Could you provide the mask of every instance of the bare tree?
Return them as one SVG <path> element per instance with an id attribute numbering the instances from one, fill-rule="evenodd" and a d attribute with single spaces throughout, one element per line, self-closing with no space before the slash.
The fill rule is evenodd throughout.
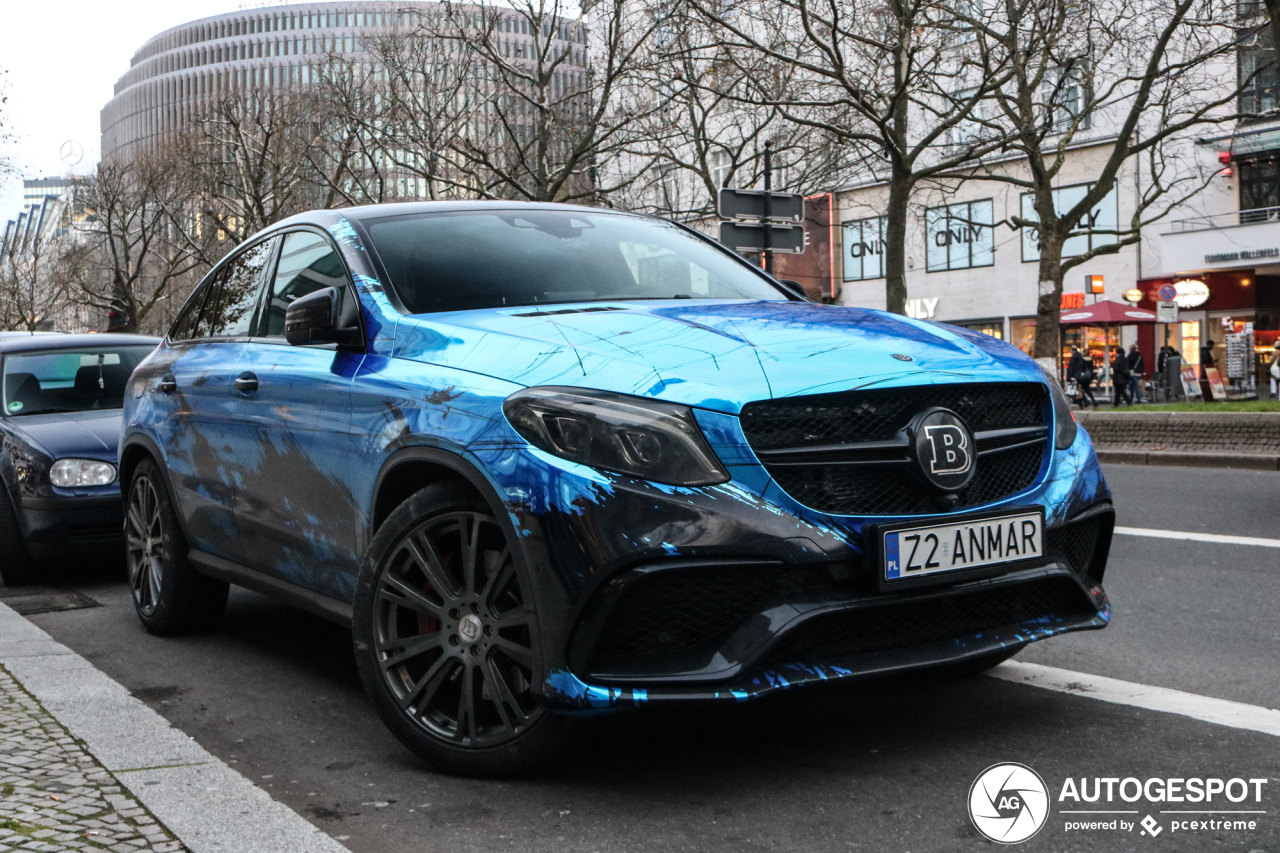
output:
<path id="1" fill-rule="evenodd" d="M 321 135 L 321 116 L 316 109 L 318 95 L 294 86 L 231 91 L 210 102 L 203 113 L 196 118 L 192 132 L 174 143 L 181 152 L 173 160 L 184 163 L 182 181 L 197 194 L 193 201 L 201 229 L 212 227 L 236 244 L 259 230 L 290 215 L 333 200 L 325 197 L 322 186 L 333 185 L 317 175 L 315 148 L 329 143 Z M 342 160 L 333 161 L 341 172 Z"/>
<path id="2" fill-rule="evenodd" d="M 76 183 L 77 202 L 85 207 L 86 217 L 78 226 L 81 242 L 67 253 L 67 275 L 75 289 L 74 300 L 110 315 L 112 327 L 133 331 L 142 330 L 155 310 L 173 295 L 184 296 L 185 292 L 174 293 L 207 265 L 206 252 L 194 251 L 188 235 L 197 229 L 183 229 L 176 217 L 192 217 L 193 203 L 182 183 L 181 174 L 170 158 L 156 153 L 127 162 L 101 161 L 90 175 Z"/>
<path id="3" fill-rule="evenodd" d="M 1235 7 L 1207 0 L 1006 0 L 994 17 L 971 22 L 984 48 L 980 53 L 1000 82 L 990 93 L 992 106 L 984 121 L 1016 163 L 1000 162 L 964 173 L 1019 186 L 1028 192 L 1033 216 L 1020 211 L 1009 218 L 1012 225 L 1034 233 L 1039 251 L 1037 322 L 1034 356 L 1050 369 L 1060 356 L 1059 319 L 1064 274 L 1097 256 L 1114 253 L 1140 239 L 1142 227 L 1201 190 L 1213 173 L 1187 164 L 1195 162 L 1192 136 L 1198 128 L 1232 119 L 1240 88 L 1235 78 Z M 1087 216 L 1115 189 L 1124 169 L 1141 170 L 1131 216 L 1109 228 L 1088 227 Z M 1091 143 L 1089 154 L 1095 161 L 1091 183 L 1068 204 L 1056 185 L 1084 142 Z M 1078 251 L 1064 252 L 1069 240 L 1087 233 L 1087 245 Z"/>
<path id="4" fill-rule="evenodd" d="M 13 240 L 5 246 L 0 259 L 0 329 L 33 331 L 52 328 L 54 319 L 67 298 L 67 284 L 60 262 L 60 240 L 50 237 L 47 229 L 40 229 L 25 240 Z"/>
<path id="5" fill-rule="evenodd" d="M 10 131 L 6 107 L 8 98 L 7 91 L 8 70 L 0 67 L 0 180 L 16 173 L 16 168 L 7 149 L 12 143 L 12 135 Z"/>
<path id="6" fill-rule="evenodd" d="M 654 39 L 653 60 L 642 67 L 648 85 L 658 96 L 659 108 L 648 115 L 633 146 L 636 156 L 633 169 L 652 163 L 654 167 L 632 195 L 638 199 L 626 206 L 642 207 L 683 220 L 705 220 L 714 216 L 719 189 L 730 186 L 751 187 L 762 179 L 764 142 L 772 142 L 775 190 L 805 193 L 834 186 L 851 173 L 839 141 L 824 131 L 786 121 L 778 106 L 750 104 L 756 76 L 788 71 L 761 55 L 731 58 L 704 19 L 682 4 L 665 9 L 662 23 Z"/>
<path id="7" fill-rule="evenodd" d="M 372 99 L 359 91 L 347 96 L 346 87 L 339 79 L 331 86 L 338 92 L 324 98 L 329 105 L 344 105 L 343 114 L 335 119 L 335 125 L 361 140 L 357 158 L 364 171 L 360 176 L 353 174 L 351 184 L 363 200 L 376 201 L 407 197 L 432 199 L 471 194 L 469 161 L 456 151 L 459 140 L 467 137 L 489 97 L 476 82 L 483 62 L 475 51 L 459 50 L 457 41 L 439 34 L 439 18 L 417 18 L 413 29 L 399 28 L 365 37 L 369 71 L 347 75 L 357 78 L 373 76 L 366 90 L 378 93 Z"/>
<path id="8" fill-rule="evenodd" d="M 423 13 L 417 30 L 430 39 L 448 44 L 448 56 L 475 57 L 474 73 L 459 95 L 478 100 L 461 133 L 447 144 L 458 173 L 458 188 L 480 198 L 509 198 L 538 201 L 598 201 L 636 181 L 637 170 L 617 168 L 642 121 L 657 108 L 657 98 L 644 85 L 639 70 L 646 57 L 646 46 L 661 16 L 653 5 L 625 0 L 604 0 L 579 6 L 568 0 L 519 0 L 507 7 L 444 3 L 439 13 Z"/>
<path id="9" fill-rule="evenodd" d="M 906 296 L 906 242 L 908 205 L 919 183 L 956 170 L 999 146 L 985 135 L 966 132 L 980 106 L 1008 72 L 977 54 L 985 44 L 971 36 L 971 22 L 958 11 L 965 4 L 918 0 L 891 0 L 871 6 L 847 0 L 775 0 L 769 3 L 736 3 L 719 0 L 685 0 L 714 30 L 715 47 L 730 61 L 740 64 L 751 84 L 748 95 L 725 91 L 748 107 L 776 107 L 787 121 L 823 132 L 849 149 L 872 179 L 886 183 L 886 300 L 889 311 L 904 313 Z M 772 73 L 758 70 L 763 59 Z"/>

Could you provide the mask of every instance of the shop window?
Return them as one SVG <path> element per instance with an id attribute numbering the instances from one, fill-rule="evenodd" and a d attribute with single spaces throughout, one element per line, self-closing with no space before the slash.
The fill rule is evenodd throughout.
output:
<path id="1" fill-rule="evenodd" d="M 1239 110 L 1244 113 L 1260 113 L 1275 109 L 1277 105 L 1277 79 L 1276 56 L 1270 28 L 1262 27 L 1242 44 L 1237 51 L 1239 94 Z"/>
<path id="2" fill-rule="evenodd" d="M 1113 187 L 1095 206 L 1081 217 L 1072 234 L 1063 244 L 1062 258 L 1075 257 L 1097 248 L 1115 243 L 1117 239 L 1118 219 L 1117 192 Z M 1091 183 L 1053 189 L 1055 213 L 1060 216 L 1078 204 L 1093 187 Z M 1039 260 L 1039 231 L 1032 227 L 1023 227 L 1022 232 L 1022 262 L 1035 262 Z M 1021 197 L 1022 218 L 1033 221 L 1038 220 L 1032 193 L 1024 193 Z M 1095 232 L 1100 232 L 1095 238 Z"/>
<path id="3" fill-rule="evenodd" d="M 927 272 L 933 272 L 994 265 L 994 236 L 992 199 L 978 201 L 958 203 L 926 210 Z"/>
<path id="4" fill-rule="evenodd" d="M 879 278 L 885 275 L 884 264 L 886 240 L 887 217 L 880 216 L 846 222 L 842 224 L 843 234 L 843 281 L 855 281 Z"/>
<path id="5" fill-rule="evenodd" d="M 1201 344 L 1200 321 L 1180 322 L 1180 344 L 1183 363 L 1198 366 L 1200 362 L 1200 350 Z"/>
<path id="6" fill-rule="evenodd" d="M 1036 322 L 1035 317 L 1029 318 L 1015 318 L 1010 320 L 1010 342 L 1029 356 L 1033 355 L 1034 349 Z"/>
<path id="7" fill-rule="evenodd" d="M 1242 224 L 1258 221 L 1265 221 L 1269 217 L 1245 213 L 1267 208 L 1280 207 L 1280 165 L 1274 155 L 1264 155 L 1259 157 L 1238 161 L 1241 220 Z"/>
<path id="8" fill-rule="evenodd" d="M 953 325 L 979 332 L 990 336 L 1000 340 L 1004 340 L 1004 333 L 1003 322 L 1000 320 L 987 320 L 985 321 L 959 322 L 953 323 Z"/>

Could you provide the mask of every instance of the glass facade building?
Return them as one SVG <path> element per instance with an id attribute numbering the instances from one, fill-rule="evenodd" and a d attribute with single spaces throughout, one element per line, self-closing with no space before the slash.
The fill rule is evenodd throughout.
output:
<path id="1" fill-rule="evenodd" d="M 428 2 L 390 2 L 371 0 L 364 2 L 307 3 L 250 9 L 209 17 L 175 27 L 151 38 L 133 56 L 130 69 L 115 83 L 114 96 L 101 111 L 101 148 L 103 158 L 131 156 L 134 151 L 191 125 L 205 104 L 236 91 L 247 92 L 309 85 L 316 76 L 316 67 L 336 55 L 366 54 L 366 42 L 399 28 L 414 27 L 443 4 Z M 535 39 L 525 19 L 513 11 L 501 28 L 504 55 L 522 56 Z M 585 43 L 583 31 L 563 25 L 555 36 Z M 585 67 L 566 62 L 564 72 L 585 71 Z M 584 49 L 574 53 L 585 57 Z"/>

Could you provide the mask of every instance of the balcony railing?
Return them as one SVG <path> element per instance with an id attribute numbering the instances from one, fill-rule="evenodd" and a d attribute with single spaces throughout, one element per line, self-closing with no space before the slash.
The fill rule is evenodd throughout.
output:
<path id="1" fill-rule="evenodd" d="M 1245 225 L 1261 224 L 1271 222 L 1280 222 L 1280 207 L 1268 207 L 1172 221 L 1172 233 L 1210 230 Z"/>

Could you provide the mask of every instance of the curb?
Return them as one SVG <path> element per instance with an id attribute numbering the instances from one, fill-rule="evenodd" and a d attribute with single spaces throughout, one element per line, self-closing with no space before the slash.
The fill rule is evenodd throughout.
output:
<path id="1" fill-rule="evenodd" d="M 346 848 L 208 752 L 93 665 L 0 602 L 0 663 L 71 735 L 81 741 L 99 763 L 193 853 L 349 853 Z"/>
<path id="2" fill-rule="evenodd" d="M 1280 455 L 1270 454 L 1255 454 L 1224 452 L 1158 451 L 1144 451 L 1094 448 L 1099 461 L 1104 463 L 1144 465 L 1198 467 L 1276 471 L 1280 469 Z"/>

